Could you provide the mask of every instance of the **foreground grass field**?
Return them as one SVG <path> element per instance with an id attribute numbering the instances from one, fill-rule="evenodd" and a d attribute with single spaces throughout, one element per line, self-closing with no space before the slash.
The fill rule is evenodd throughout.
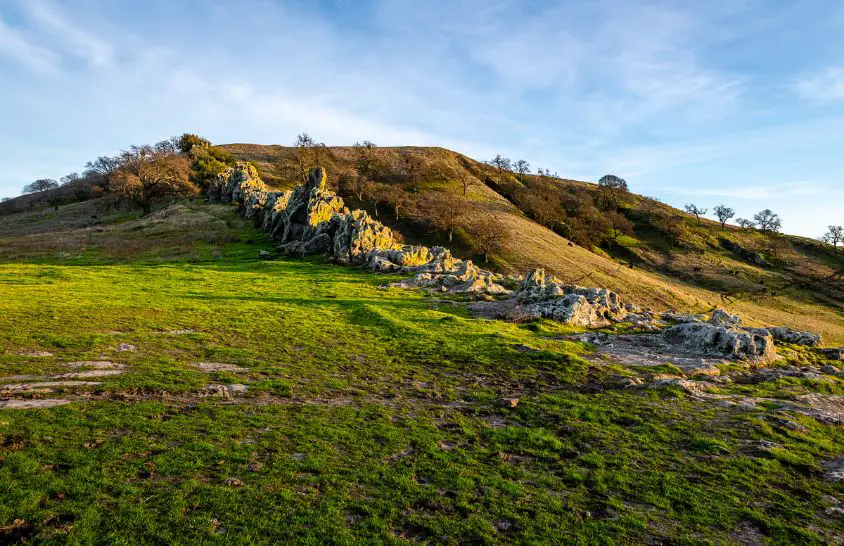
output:
<path id="1" fill-rule="evenodd" d="M 0 543 L 24 539 L 41 543 L 408 543 L 724 543 L 840 544 L 844 525 L 833 501 L 844 499 L 841 483 L 824 479 L 824 465 L 844 454 L 842 430 L 768 402 L 742 407 L 693 398 L 676 389 L 619 388 L 618 376 L 649 376 L 665 370 L 631 369 L 588 361 L 589 346 L 562 338 L 571 331 L 550 323 L 519 325 L 471 319 L 462 305 L 413 291 L 381 287 L 394 279 L 306 259 L 256 260 L 259 248 L 271 249 L 260 236 L 237 222 L 226 208 L 201 208 L 186 215 L 207 214 L 206 240 L 186 240 L 177 223 L 138 229 L 132 223 L 91 234 L 85 248 L 72 246 L 64 260 L 45 259 L 32 249 L 24 259 L 21 239 L 7 240 L 5 260 L 0 265 L 0 388 L 36 377 L 63 375 L 72 362 L 110 362 L 123 372 L 96 378 L 97 385 L 18 393 L 12 399 L 61 399 L 71 403 L 44 409 L 0 409 Z M 841 381 L 783 379 L 763 386 L 724 385 L 720 394 L 787 400 L 808 393 L 844 394 Z M 115 237 L 136 233 L 135 254 L 121 253 Z M 231 397 L 207 385 L 246 385 L 247 391 Z M 519 398 L 516 408 L 501 400 Z"/>

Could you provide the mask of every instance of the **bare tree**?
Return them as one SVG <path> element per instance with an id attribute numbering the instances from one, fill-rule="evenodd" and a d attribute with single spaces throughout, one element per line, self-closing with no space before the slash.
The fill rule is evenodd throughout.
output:
<path id="1" fill-rule="evenodd" d="M 473 186 L 478 184 L 476 179 L 472 175 L 465 173 L 460 173 L 458 176 L 458 181 L 462 188 L 462 193 L 464 197 L 467 195 L 469 189 Z"/>
<path id="2" fill-rule="evenodd" d="M 844 243 L 844 226 L 840 226 L 830 225 L 828 227 L 828 231 L 822 238 L 822 240 L 832 245 L 833 249 L 836 249 L 839 243 Z"/>
<path id="3" fill-rule="evenodd" d="M 75 173 L 70 173 L 60 178 L 60 182 L 61 186 L 69 186 L 81 180 L 82 178 L 78 173 L 74 172 Z"/>
<path id="4" fill-rule="evenodd" d="M 510 231 L 495 213 L 488 213 L 480 216 L 470 224 L 470 232 L 472 236 L 472 241 L 471 248 L 473 253 L 478 254 L 483 254 L 485 263 L 488 263 L 490 254 L 499 254 L 505 249 L 510 236 Z"/>
<path id="5" fill-rule="evenodd" d="M 365 139 L 363 142 L 356 142 L 354 146 L 356 153 L 356 168 L 359 174 L 363 176 L 370 176 L 372 175 L 374 159 L 374 149 L 378 146 L 374 143 Z"/>
<path id="6" fill-rule="evenodd" d="M 129 198 L 142 207 L 144 214 L 151 212 L 154 201 L 163 196 L 189 196 L 198 192 L 198 187 L 189 181 L 190 169 L 190 161 L 186 156 L 179 154 L 175 147 L 166 145 L 164 141 L 154 146 L 133 146 L 121 154 L 121 168 L 112 175 L 112 189 L 117 193 Z"/>
<path id="7" fill-rule="evenodd" d="M 689 213 L 695 216 L 699 224 L 700 222 L 700 217 L 706 214 L 708 210 L 704 208 L 700 208 L 693 204 L 686 204 L 684 208 Z"/>
<path id="8" fill-rule="evenodd" d="M 406 207 L 410 202 L 410 197 L 404 189 L 397 185 L 393 184 L 394 185 L 387 185 L 382 192 L 384 200 L 393 209 L 396 222 L 400 219 L 400 210 Z"/>
<path id="9" fill-rule="evenodd" d="M 756 226 L 755 222 L 752 221 L 747 219 L 742 218 L 738 218 L 736 221 L 737 224 L 744 229 L 747 230 L 755 228 Z"/>
<path id="10" fill-rule="evenodd" d="M 611 211 L 605 214 L 605 216 L 610 225 L 610 239 L 616 245 L 620 236 L 631 233 L 634 228 L 633 223 L 625 216 L 617 211 Z"/>
<path id="11" fill-rule="evenodd" d="M 327 153 L 327 146 L 323 142 L 318 142 L 307 133 L 303 132 L 297 136 L 297 139 L 294 144 L 297 149 L 296 168 L 304 184 L 307 184 L 308 176 L 311 168 L 323 166 Z"/>
<path id="12" fill-rule="evenodd" d="M 503 157 L 498 153 L 493 159 L 488 162 L 488 164 L 495 167 L 501 173 L 505 172 L 510 172 L 512 169 L 511 159 Z"/>
<path id="13" fill-rule="evenodd" d="M 713 211 L 721 225 L 722 230 L 725 229 L 725 225 L 728 220 L 735 216 L 735 210 L 724 205 L 718 205 L 714 207 Z"/>
<path id="14" fill-rule="evenodd" d="M 428 214 L 428 217 L 434 226 L 447 233 L 449 242 L 453 241 L 453 234 L 459 220 L 468 212 L 467 207 L 467 203 L 461 196 L 448 192 L 438 192 L 432 194 L 426 198 L 423 205 Z"/>
<path id="15" fill-rule="evenodd" d="M 528 162 L 524 159 L 520 159 L 513 164 L 513 169 L 519 176 L 520 180 L 524 180 L 524 175 L 529 174 L 530 172 L 530 166 Z"/>
<path id="16" fill-rule="evenodd" d="M 754 215 L 754 221 L 760 231 L 767 233 L 775 233 L 779 231 L 782 223 L 780 217 L 770 209 L 765 209 Z"/>
<path id="17" fill-rule="evenodd" d="M 85 171 L 84 173 L 86 176 L 96 174 L 106 179 L 120 167 L 121 163 L 121 156 L 107 157 L 109 156 L 99 156 L 96 160 L 87 162 L 85 166 Z"/>
<path id="18" fill-rule="evenodd" d="M 21 189 L 24 194 L 32 193 L 36 193 L 58 188 L 59 184 L 53 179 L 39 179 L 26 185 Z"/>

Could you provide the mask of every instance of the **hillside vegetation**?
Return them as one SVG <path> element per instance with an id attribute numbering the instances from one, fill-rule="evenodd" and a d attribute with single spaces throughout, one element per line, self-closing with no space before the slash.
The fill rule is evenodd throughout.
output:
<path id="1" fill-rule="evenodd" d="M 542 266 L 566 281 L 583 285 L 606 286 L 644 307 L 705 311 L 720 306 L 744 316 L 748 323 L 763 326 L 778 324 L 820 332 L 828 343 L 844 343 L 844 252 L 810 239 L 741 228 L 693 216 L 646 197 L 628 191 L 606 197 L 595 184 L 542 175 L 520 174 L 498 168 L 441 148 L 381 148 L 372 146 L 313 148 L 234 144 L 221 147 L 239 159 L 254 163 L 265 181 L 283 190 L 301 183 L 302 169 L 318 162 L 327 168 L 331 182 L 353 207 L 364 208 L 405 235 L 409 241 L 449 246 L 464 256 L 473 256 L 473 227 L 492 217 L 507 232 L 500 249 L 492 256 L 491 266 L 510 272 L 520 272 Z M 455 216 L 453 241 L 447 240 L 451 215 Z"/>

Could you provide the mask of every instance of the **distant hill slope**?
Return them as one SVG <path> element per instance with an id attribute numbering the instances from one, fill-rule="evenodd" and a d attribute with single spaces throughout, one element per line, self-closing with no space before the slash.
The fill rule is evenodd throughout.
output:
<path id="1" fill-rule="evenodd" d="M 482 261 L 482 256 L 472 256 L 472 223 L 492 217 L 502 224 L 509 235 L 503 249 L 493 254 L 489 267 L 518 273 L 541 266 L 573 284 L 608 287 L 643 307 L 701 311 L 719 306 L 741 314 L 753 325 L 781 324 L 821 332 L 827 344 L 844 344 L 844 253 L 810 239 L 783 235 L 769 235 L 701 220 L 647 197 L 625 192 L 612 206 L 606 206 L 595 184 L 537 175 L 516 175 L 442 148 L 386 148 L 334 147 L 308 151 L 305 163 L 318 161 L 327 168 L 330 181 L 352 208 L 364 208 L 403 234 L 409 242 L 449 246 L 460 256 Z M 119 248 L 121 253 L 132 252 L 130 224 L 121 224 L 119 243 L 110 228 L 99 233 L 93 225 L 138 215 L 117 209 L 112 197 L 62 205 L 73 196 L 62 189 L 0 203 L 0 259 L 41 259 L 50 253 L 31 253 L 29 249 L 67 246 L 71 254 L 89 243 Z M 300 184 L 303 164 L 297 148 L 246 144 L 220 146 L 241 160 L 253 161 L 265 181 L 283 190 Z M 461 213 L 451 242 L 435 224 L 427 203 L 439 195 L 459 200 Z M 219 235 L 198 233 L 191 236 L 219 243 Z M 390 205 L 396 190 L 400 204 L 398 218 Z M 176 209 L 171 221 L 192 223 Z M 142 252 L 156 253 L 147 243 Z"/>
<path id="2" fill-rule="evenodd" d="M 723 231 L 719 223 L 694 217 L 655 200 L 632 193 L 623 194 L 617 207 L 626 221 L 626 231 L 609 244 L 581 246 L 562 236 L 568 228 L 562 224 L 580 221 L 572 215 L 559 222 L 538 223 L 536 198 L 561 201 L 566 206 L 600 201 L 597 184 L 535 175 L 517 176 L 443 148 L 378 148 L 332 147 L 319 151 L 319 162 L 328 168 L 330 180 L 351 206 L 365 208 L 386 223 L 398 228 L 410 241 L 431 244 L 448 244 L 442 233 L 433 229 L 424 202 L 430 196 L 443 192 L 462 195 L 466 179 L 469 183 L 465 198 L 469 212 L 457 221 L 466 228 L 479 216 L 493 215 L 507 226 L 510 236 L 505 249 L 493 260 L 497 267 L 510 272 L 543 266 L 570 283 L 611 287 L 633 302 L 658 309 L 669 308 L 703 310 L 721 306 L 744 315 L 748 321 L 760 325 L 784 324 L 820 332 L 828 342 L 844 342 L 844 284 L 840 278 L 844 265 L 844 254 L 811 239 L 782 235 L 769 235 L 728 225 Z M 264 180 L 283 190 L 299 184 L 299 151 L 292 147 L 233 144 L 221 146 L 239 159 L 254 162 Z M 386 202 L 376 206 L 377 197 L 359 199 L 354 186 L 363 171 L 366 178 L 381 185 L 373 193 L 395 186 L 403 188 L 408 199 L 397 220 Z M 459 228 L 451 246 L 464 255 L 470 255 L 471 234 Z M 599 230 L 606 224 L 598 224 L 592 231 Z"/>

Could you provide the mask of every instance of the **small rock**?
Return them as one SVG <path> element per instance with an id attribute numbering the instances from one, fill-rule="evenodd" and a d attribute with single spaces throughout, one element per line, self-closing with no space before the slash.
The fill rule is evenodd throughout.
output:
<path id="1" fill-rule="evenodd" d="M 700 376 L 715 377 L 720 376 L 721 372 L 720 369 L 714 366 L 703 366 L 705 367 L 694 368 L 690 370 L 687 370 L 687 374 L 691 376 Z"/>
<path id="2" fill-rule="evenodd" d="M 205 385 L 203 389 L 207 394 L 223 396 L 227 398 L 246 395 L 247 390 L 247 386 L 242 384 L 233 384 L 227 385 L 215 384 Z"/>
<path id="3" fill-rule="evenodd" d="M 240 487 L 244 486 L 244 482 L 239 479 L 231 477 L 226 479 L 224 483 L 228 486 L 231 487 Z"/>
<path id="4" fill-rule="evenodd" d="M 117 352 L 133 352 L 137 350 L 137 347 L 131 344 L 127 343 L 122 343 L 117 346 Z"/>
<path id="5" fill-rule="evenodd" d="M 678 378 L 676 379 L 669 379 L 659 380 L 651 384 L 649 388 L 660 388 L 672 386 L 678 387 L 690 394 L 697 395 L 701 395 L 706 393 L 716 387 L 716 385 L 710 382 L 704 381 L 696 381 Z"/>
<path id="6" fill-rule="evenodd" d="M 529 353 L 538 352 L 538 349 L 533 348 L 526 345 L 520 344 L 518 344 L 513 346 L 513 347 L 517 352 L 522 353 Z"/>
<path id="7" fill-rule="evenodd" d="M 262 259 L 270 259 L 272 256 L 270 252 L 265 250 L 260 250 L 259 253 L 259 258 Z"/>
<path id="8" fill-rule="evenodd" d="M 625 376 L 617 379 L 616 384 L 624 388 L 639 386 L 643 384 L 643 382 L 640 378 L 632 376 Z"/>
<path id="9" fill-rule="evenodd" d="M 502 398 L 497 401 L 497 405 L 501 407 L 508 408 L 516 408 L 519 403 L 519 398 Z"/>
<path id="10" fill-rule="evenodd" d="M 840 371 L 838 368 L 832 365 L 825 365 L 821 367 L 821 372 L 831 375 L 837 375 Z"/>

